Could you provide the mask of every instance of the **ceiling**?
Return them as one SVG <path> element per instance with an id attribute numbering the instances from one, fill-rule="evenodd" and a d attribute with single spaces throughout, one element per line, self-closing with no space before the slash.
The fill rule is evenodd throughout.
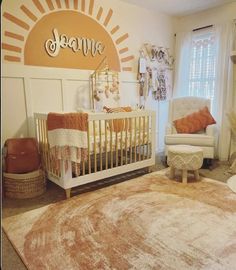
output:
<path id="1" fill-rule="evenodd" d="M 165 13 L 169 15 L 176 16 L 180 17 L 188 15 L 208 9 L 229 3 L 234 2 L 236 2 L 236 0 L 121 0 L 125 2 L 126 2 L 149 9 Z"/>

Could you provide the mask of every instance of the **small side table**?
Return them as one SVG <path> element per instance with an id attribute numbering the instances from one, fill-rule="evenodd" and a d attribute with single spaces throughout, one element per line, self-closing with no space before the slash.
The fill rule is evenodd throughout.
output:
<path id="1" fill-rule="evenodd" d="M 201 167 L 203 163 L 203 150 L 199 147 L 187 145 L 176 145 L 168 147 L 168 150 L 167 163 L 170 167 L 170 178 L 173 179 L 175 174 L 175 169 L 182 170 L 182 181 L 183 183 L 187 183 L 187 174 L 188 170 L 190 170 L 194 171 L 195 179 L 198 180 L 199 178 L 199 171 L 198 171 Z"/>

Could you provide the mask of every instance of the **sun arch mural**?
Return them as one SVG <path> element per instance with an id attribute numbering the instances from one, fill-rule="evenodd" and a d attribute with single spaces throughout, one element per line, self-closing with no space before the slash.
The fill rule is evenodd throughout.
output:
<path id="1" fill-rule="evenodd" d="M 129 48 L 124 45 L 129 37 L 128 33 L 120 33 L 120 25 L 112 25 L 112 20 L 113 10 L 109 8 L 108 12 L 104 12 L 103 7 L 99 6 L 95 9 L 94 0 L 83 0 L 79 1 L 63 0 L 58 0 L 54 2 L 50 0 L 32 0 L 32 4 L 37 8 L 38 14 L 34 13 L 33 9 L 21 4 L 20 8 L 27 19 L 26 21 L 7 12 L 3 12 L 3 17 L 8 21 L 18 26 L 22 31 L 16 32 L 7 31 L 7 26 L 4 35 L 5 39 L 2 45 L 4 60 L 6 62 L 17 62 L 26 65 L 38 66 L 83 69 L 94 70 L 105 57 L 107 61 L 109 68 L 116 71 L 132 71 L 132 61 L 135 57 L 129 54 Z M 22 46 L 14 46 L 14 39 L 21 42 Z M 32 23 L 30 26 L 29 22 L 29 18 Z"/>

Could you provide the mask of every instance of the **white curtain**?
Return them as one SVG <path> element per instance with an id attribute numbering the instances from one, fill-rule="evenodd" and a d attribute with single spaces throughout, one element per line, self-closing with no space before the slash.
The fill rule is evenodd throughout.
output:
<path id="1" fill-rule="evenodd" d="M 227 23 L 215 26 L 217 47 L 216 72 L 216 85 L 215 100 L 213 103 L 213 113 L 216 119 L 218 127 L 218 134 L 219 138 L 218 143 L 218 156 L 220 160 L 228 160 L 230 152 L 230 145 L 231 135 L 229 123 L 227 118 L 227 114 L 233 107 L 233 101 L 234 97 L 233 88 L 233 63 L 230 58 L 230 54 L 233 48 L 234 38 L 235 40 L 234 31 L 235 25 L 232 21 Z"/>
<path id="2" fill-rule="evenodd" d="M 188 94 L 189 77 L 190 61 L 189 62 L 191 51 L 191 46 L 192 32 L 180 32 L 176 34 L 175 55 L 175 73 L 174 78 L 173 93 L 173 97 L 187 96 Z"/>

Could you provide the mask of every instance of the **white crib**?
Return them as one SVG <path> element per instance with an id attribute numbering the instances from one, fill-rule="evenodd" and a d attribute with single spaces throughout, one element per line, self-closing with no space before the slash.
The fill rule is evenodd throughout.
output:
<path id="1" fill-rule="evenodd" d="M 72 162 L 65 166 L 64 161 L 60 161 L 61 165 L 59 170 L 53 167 L 47 133 L 47 113 L 34 113 L 35 120 L 36 134 L 39 144 L 42 161 L 42 165 L 46 173 L 48 179 L 65 189 L 67 198 L 70 198 L 71 188 L 120 174 L 134 170 L 153 166 L 155 162 L 156 123 L 155 111 L 140 110 L 141 111 L 113 113 L 92 113 L 88 115 L 89 124 L 87 133 L 88 145 L 88 159 L 80 164 L 80 174 L 75 176 Z M 119 119 L 122 120 L 128 128 L 119 132 L 115 132 L 108 128 L 111 121 Z"/>

